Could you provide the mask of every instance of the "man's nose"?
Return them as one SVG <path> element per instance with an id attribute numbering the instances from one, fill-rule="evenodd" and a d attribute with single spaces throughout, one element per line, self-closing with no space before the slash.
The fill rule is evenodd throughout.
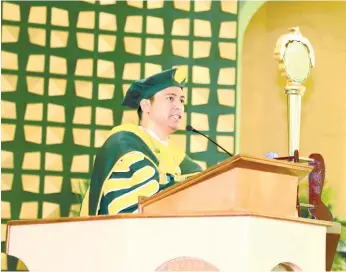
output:
<path id="1" fill-rule="evenodd" d="M 182 109 L 183 108 L 183 104 L 180 100 L 176 100 L 174 104 L 174 108 L 177 109 Z"/>

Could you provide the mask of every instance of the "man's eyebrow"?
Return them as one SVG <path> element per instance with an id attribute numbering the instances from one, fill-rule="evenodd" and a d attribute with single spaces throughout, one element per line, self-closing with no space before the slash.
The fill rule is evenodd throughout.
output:
<path id="1" fill-rule="evenodd" d="M 166 96 L 171 95 L 177 97 L 175 96 L 179 96 L 177 94 L 173 93 L 169 93 L 167 94 L 166 95 Z M 185 96 L 183 95 L 179 97 L 185 99 Z"/>

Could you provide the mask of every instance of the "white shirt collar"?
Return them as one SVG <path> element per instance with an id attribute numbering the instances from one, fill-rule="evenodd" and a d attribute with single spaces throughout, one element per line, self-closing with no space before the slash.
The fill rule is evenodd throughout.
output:
<path id="1" fill-rule="evenodd" d="M 161 140 L 155 133 L 155 132 L 150 129 L 145 128 L 141 126 L 138 126 L 144 130 L 153 137 L 162 143 L 163 145 L 168 146 L 168 140 L 164 141 Z"/>

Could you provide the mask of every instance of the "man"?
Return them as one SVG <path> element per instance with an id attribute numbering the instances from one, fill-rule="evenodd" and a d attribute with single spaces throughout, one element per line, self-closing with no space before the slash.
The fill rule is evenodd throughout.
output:
<path id="1" fill-rule="evenodd" d="M 111 135 L 106 141 L 97 155 L 95 161 L 89 188 L 83 200 L 80 214 L 83 216 L 88 215 L 100 215 L 137 212 L 138 196 L 149 197 L 164 189 L 201 171 L 201 167 L 194 162 L 169 139 L 170 135 L 178 129 L 183 115 L 185 98 L 183 92 L 186 79 L 184 71 L 173 68 L 154 75 L 145 79 L 136 81 L 132 83 L 123 101 L 123 105 L 137 109 L 141 122 L 141 126 L 126 124 L 112 128 Z"/>

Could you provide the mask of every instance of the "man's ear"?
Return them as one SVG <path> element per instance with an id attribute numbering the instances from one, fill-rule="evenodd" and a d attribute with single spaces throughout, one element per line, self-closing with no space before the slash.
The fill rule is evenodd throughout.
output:
<path id="1" fill-rule="evenodd" d="M 148 99 L 142 99 L 140 102 L 140 106 L 143 112 L 149 112 L 151 104 L 150 100 Z"/>

